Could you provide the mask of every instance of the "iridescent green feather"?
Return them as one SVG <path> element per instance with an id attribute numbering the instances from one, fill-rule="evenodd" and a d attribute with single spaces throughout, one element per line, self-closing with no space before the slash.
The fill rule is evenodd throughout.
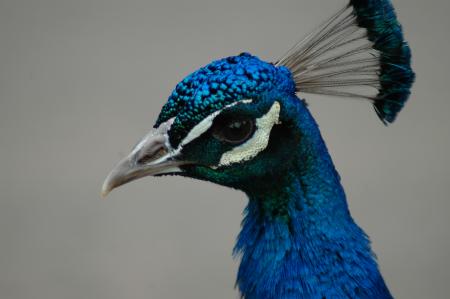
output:
<path id="1" fill-rule="evenodd" d="M 350 3 L 354 8 L 354 12 L 359 26 L 367 29 L 368 39 L 374 43 L 373 48 L 380 52 L 380 78 L 381 88 L 374 105 L 377 113 L 382 121 L 392 123 L 395 119 L 398 112 L 402 109 L 410 94 L 410 89 L 415 79 L 415 75 L 411 67 L 411 54 L 410 47 L 404 39 L 401 26 L 397 19 L 394 9 L 390 1 L 382 0 L 351 0 Z"/>
<path id="2" fill-rule="evenodd" d="M 348 97 L 365 98 L 373 102 L 377 114 L 385 124 L 393 122 L 409 97 L 415 75 L 411 68 L 411 56 L 410 49 L 403 36 L 402 30 L 390 1 L 386 0 L 351 0 L 348 6 L 337 13 L 291 49 L 275 65 L 286 66 L 292 72 L 298 93 L 299 92 Z"/>

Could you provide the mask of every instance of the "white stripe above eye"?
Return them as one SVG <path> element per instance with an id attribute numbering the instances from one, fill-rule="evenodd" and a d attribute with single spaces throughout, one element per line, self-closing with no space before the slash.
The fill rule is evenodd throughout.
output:
<path id="1" fill-rule="evenodd" d="M 221 158 L 218 166 L 226 166 L 235 163 L 240 162 L 247 161 L 253 158 L 266 148 L 268 144 L 271 130 L 273 126 L 279 122 L 280 105 L 278 102 L 274 102 L 269 111 L 264 115 L 256 120 L 256 130 L 253 135 L 249 140 L 242 144 L 223 154 Z"/>
<path id="2" fill-rule="evenodd" d="M 231 104 L 226 106 L 223 108 L 219 110 L 214 112 L 205 118 L 194 127 L 193 128 L 181 142 L 176 152 L 180 151 L 183 146 L 191 142 L 207 131 L 212 125 L 215 118 L 224 110 L 241 103 L 247 104 L 252 102 L 252 100 L 250 99 L 246 99 Z"/>

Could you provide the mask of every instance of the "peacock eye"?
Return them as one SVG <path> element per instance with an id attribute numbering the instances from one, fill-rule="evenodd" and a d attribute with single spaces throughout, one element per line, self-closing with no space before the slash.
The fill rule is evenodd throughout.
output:
<path id="1" fill-rule="evenodd" d="M 212 133 L 215 138 L 222 141 L 232 144 L 238 144 L 248 140 L 250 136 L 254 133 L 255 123 L 254 119 L 247 117 L 221 116 L 219 116 L 215 121 L 212 129 Z"/>

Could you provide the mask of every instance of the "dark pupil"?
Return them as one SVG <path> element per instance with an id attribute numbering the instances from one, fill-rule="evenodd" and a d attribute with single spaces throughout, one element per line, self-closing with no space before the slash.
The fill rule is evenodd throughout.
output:
<path id="1" fill-rule="evenodd" d="M 220 140 L 235 144 L 243 142 L 248 139 L 253 132 L 254 127 L 254 123 L 252 119 L 242 119 L 226 118 L 218 121 L 213 132 L 214 136 L 215 137 Z"/>

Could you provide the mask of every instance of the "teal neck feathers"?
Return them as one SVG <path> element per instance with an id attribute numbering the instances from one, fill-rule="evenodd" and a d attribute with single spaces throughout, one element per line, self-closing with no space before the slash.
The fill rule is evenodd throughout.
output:
<path id="1" fill-rule="evenodd" d="M 242 259 L 238 275 L 237 283 L 244 297 L 248 299 L 289 298 L 392 298 L 380 274 L 367 238 L 363 231 L 355 224 L 348 210 L 345 195 L 337 173 L 315 123 L 307 109 L 298 109 L 300 121 L 295 124 L 298 128 L 298 135 L 302 131 L 301 142 L 290 169 L 281 177 L 269 177 L 266 181 L 255 183 L 255 186 L 266 186 L 262 189 L 247 190 L 249 201 L 235 251 Z"/>

